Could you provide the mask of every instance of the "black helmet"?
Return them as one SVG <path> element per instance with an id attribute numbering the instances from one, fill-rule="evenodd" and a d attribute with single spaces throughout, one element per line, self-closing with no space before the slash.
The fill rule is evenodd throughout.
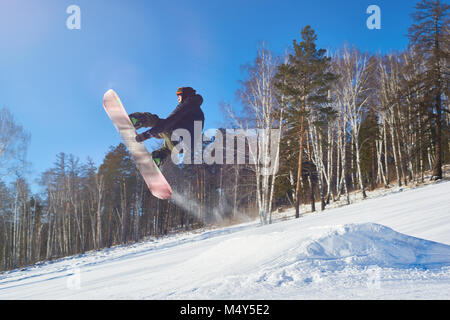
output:
<path id="1" fill-rule="evenodd" d="M 196 90 L 195 90 L 191 87 L 179 87 L 176 92 L 177 95 L 181 95 L 184 98 L 192 96 L 196 94 Z"/>

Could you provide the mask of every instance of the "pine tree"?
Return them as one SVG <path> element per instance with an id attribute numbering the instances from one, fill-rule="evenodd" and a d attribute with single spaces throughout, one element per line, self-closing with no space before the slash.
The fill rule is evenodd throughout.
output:
<path id="1" fill-rule="evenodd" d="M 327 101 L 327 96 L 329 85 L 335 78 L 333 74 L 329 72 L 329 66 L 330 58 L 326 56 L 326 50 L 316 48 L 317 36 L 314 31 L 310 26 L 306 26 L 301 32 L 302 41 L 298 44 L 296 40 L 293 41 L 293 50 L 294 54 L 290 54 L 288 62 L 279 66 L 277 77 L 277 87 L 282 95 L 286 97 L 288 105 L 287 114 L 288 134 L 291 133 L 290 139 L 295 141 L 298 138 L 298 149 L 297 176 L 295 192 L 295 198 L 296 218 L 299 218 L 300 193 L 304 156 L 305 135 L 307 127 L 307 118 L 312 109 L 316 108 Z"/>
<path id="2" fill-rule="evenodd" d="M 376 140 L 380 140 L 379 136 L 380 132 L 377 116 L 374 111 L 373 108 L 369 108 L 366 116 L 363 120 L 361 126 L 360 135 L 359 135 L 361 151 L 361 161 L 362 171 L 364 176 L 364 180 L 368 181 L 372 189 L 376 188 L 377 155 L 376 152 Z"/>
<path id="3" fill-rule="evenodd" d="M 132 159 L 124 144 L 121 143 L 107 154 L 102 164 L 99 169 L 99 175 L 104 178 L 105 193 L 108 194 L 108 198 L 105 202 L 105 210 L 109 216 L 107 220 L 114 221 L 120 226 L 112 225 L 107 223 L 107 228 L 116 228 L 117 232 L 113 234 L 110 230 L 107 242 L 108 246 L 118 242 L 124 243 L 129 240 L 130 235 L 132 200 L 137 191 L 136 168 Z M 112 218 L 117 216 L 118 220 Z"/>
<path id="4" fill-rule="evenodd" d="M 449 46 L 449 11 L 450 5 L 444 3 L 439 0 L 423 0 L 416 5 L 416 11 L 412 16 L 415 22 L 409 29 L 410 45 L 420 52 L 422 56 L 426 61 L 426 69 L 422 81 L 422 87 L 425 98 L 430 97 L 432 106 L 430 112 L 434 121 L 434 144 L 435 158 L 433 172 L 433 179 L 442 179 L 442 143 L 441 145 L 443 114 L 445 107 L 442 102 L 442 96 L 448 88 L 449 73 L 448 70 Z"/>

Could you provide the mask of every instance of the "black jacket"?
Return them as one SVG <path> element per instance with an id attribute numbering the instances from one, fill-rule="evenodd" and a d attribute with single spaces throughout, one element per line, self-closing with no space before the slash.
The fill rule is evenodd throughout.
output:
<path id="1" fill-rule="evenodd" d="M 155 127 L 149 130 L 150 134 L 154 136 L 160 133 L 165 132 L 171 132 L 177 129 L 181 128 L 186 129 L 193 135 L 194 127 L 194 121 L 202 121 L 202 128 L 203 130 L 204 119 L 204 115 L 200 107 L 203 102 L 202 95 L 196 94 L 193 96 L 185 98 L 182 102 L 178 104 L 174 111 L 165 119 L 160 119 Z"/>

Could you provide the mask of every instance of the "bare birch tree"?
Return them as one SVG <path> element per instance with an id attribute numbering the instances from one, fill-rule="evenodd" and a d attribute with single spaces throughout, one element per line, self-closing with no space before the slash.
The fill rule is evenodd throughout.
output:
<path id="1" fill-rule="evenodd" d="M 356 161 L 356 165 L 359 185 L 364 198 L 366 198 L 366 193 L 361 168 L 361 162 L 359 134 L 362 120 L 368 99 L 367 87 L 368 75 L 368 56 L 355 48 L 351 49 L 345 46 L 338 56 L 335 62 L 337 66 L 340 77 L 338 81 L 338 91 L 342 104 L 342 111 L 346 118 L 350 126 L 353 139 Z"/>
<path id="2" fill-rule="evenodd" d="M 254 165 L 256 181 L 256 195 L 261 223 L 266 224 L 271 210 L 273 196 L 275 185 L 274 181 L 278 167 L 280 130 L 281 128 L 283 113 L 279 111 L 279 119 L 275 119 L 275 113 L 278 109 L 278 103 L 276 97 L 274 82 L 274 77 L 277 71 L 278 62 L 272 53 L 265 48 L 263 43 L 257 52 L 257 56 L 253 65 L 246 66 L 246 70 L 248 74 L 247 80 L 243 83 L 242 88 L 238 93 L 246 109 L 249 121 L 246 125 L 247 130 L 253 123 L 257 131 L 257 137 L 258 143 L 257 150 L 253 150 L 249 147 L 250 156 Z M 266 171 L 269 164 L 271 172 Z M 275 126 L 278 126 L 278 131 L 274 131 Z M 278 135 L 273 135 L 272 132 L 278 132 Z"/>
<path id="3" fill-rule="evenodd" d="M 27 149 L 30 138 L 30 134 L 26 133 L 21 125 L 17 123 L 12 113 L 6 108 L 2 108 L 0 111 L 0 177 L 11 175 L 18 175 L 26 166 L 26 161 Z"/>

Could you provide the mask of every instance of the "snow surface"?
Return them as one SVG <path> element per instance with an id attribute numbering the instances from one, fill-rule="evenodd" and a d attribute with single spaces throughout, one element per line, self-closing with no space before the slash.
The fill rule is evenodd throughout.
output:
<path id="1" fill-rule="evenodd" d="M 450 299 L 450 182 L 442 182 L 405 191 L 401 189 L 390 195 L 378 195 L 370 199 L 350 205 L 304 215 L 299 219 L 280 221 L 264 226 L 255 221 L 235 226 L 194 233 L 186 233 L 126 246 L 121 246 L 62 259 L 0 274 L 0 299 L 377 299 Z"/>

